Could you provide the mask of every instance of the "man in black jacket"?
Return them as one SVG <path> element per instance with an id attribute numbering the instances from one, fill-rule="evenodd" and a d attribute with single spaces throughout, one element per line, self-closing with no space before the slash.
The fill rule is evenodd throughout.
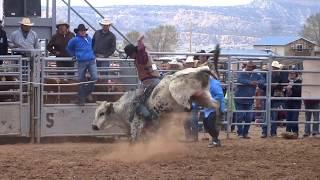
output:
<path id="1" fill-rule="evenodd" d="M 281 65 L 278 61 L 273 61 L 271 66 L 274 71 L 272 72 L 272 76 L 271 81 L 273 84 L 271 87 L 271 97 L 279 97 L 277 98 L 283 97 L 286 95 L 285 94 L 284 88 L 286 86 L 281 84 L 283 83 L 288 83 L 287 77 L 285 78 L 286 75 L 279 71 L 282 67 L 282 63 Z M 278 100 L 273 99 L 272 101 L 271 99 L 271 108 L 274 109 L 278 109 L 285 108 L 284 105 L 285 104 L 284 100 Z M 277 123 L 271 123 L 271 136 L 277 136 Z M 271 120 L 274 121 L 278 121 L 278 113 L 281 111 L 274 110 L 272 111 L 271 112 Z M 262 127 L 262 134 L 261 138 L 266 138 L 267 136 L 267 127 L 268 126 L 264 125 Z M 266 93 L 266 88 L 265 91 Z"/>
<path id="2" fill-rule="evenodd" d="M 294 138 L 298 138 L 299 132 L 298 124 L 299 118 L 299 110 L 296 109 L 302 109 L 301 108 L 301 100 L 287 100 L 287 109 L 295 109 L 287 112 L 287 121 L 293 121 L 298 123 L 290 123 L 286 124 L 286 132 L 290 132 L 294 134 Z M 288 75 L 289 75 L 288 79 L 290 84 L 285 87 L 285 92 L 287 97 L 301 97 L 302 88 L 300 84 L 302 83 L 302 81 L 300 77 L 298 72 L 291 71 Z M 297 70 L 297 68 L 292 69 L 295 70 Z"/>
<path id="3" fill-rule="evenodd" d="M 6 33 L 3 29 L 2 20 L 0 20 L 0 55 L 7 55 L 8 53 L 8 43 Z M 2 59 L 1 61 L 0 59 L 0 65 L 4 64 L 3 63 Z"/>
<path id="4" fill-rule="evenodd" d="M 93 42 L 92 40 L 93 45 L 93 49 L 95 54 L 97 58 L 107 58 L 113 54 L 115 52 L 116 48 L 116 37 L 109 29 L 112 23 L 107 19 L 106 18 L 98 22 L 101 25 L 102 29 L 96 31 L 93 36 Z M 109 62 L 107 61 L 98 61 L 97 64 L 97 66 L 104 69 L 105 71 L 109 66 Z M 104 72 L 100 74 L 106 75 L 109 74 Z"/>

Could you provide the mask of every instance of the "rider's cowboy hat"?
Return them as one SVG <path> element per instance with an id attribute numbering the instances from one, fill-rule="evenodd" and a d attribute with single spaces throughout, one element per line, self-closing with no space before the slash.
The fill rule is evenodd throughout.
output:
<path id="1" fill-rule="evenodd" d="M 31 22 L 30 18 L 23 17 L 25 18 L 21 18 L 23 19 L 19 22 L 17 23 L 27 26 L 32 26 L 35 24 Z"/>
<path id="2" fill-rule="evenodd" d="M 132 44 L 129 44 L 125 46 L 124 50 L 127 56 L 126 58 L 130 57 L 133 53 L 137 52 L 137 47 Z"/>

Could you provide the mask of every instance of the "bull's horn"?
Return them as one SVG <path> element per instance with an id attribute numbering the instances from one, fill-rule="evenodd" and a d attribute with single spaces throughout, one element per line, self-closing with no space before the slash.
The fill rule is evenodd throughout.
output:
<path id="1" fill-rule="evenodd" d="M 96 101 L 96 104 L 99 105 L 103 104 L 103 103 L 107 101 Z"/>

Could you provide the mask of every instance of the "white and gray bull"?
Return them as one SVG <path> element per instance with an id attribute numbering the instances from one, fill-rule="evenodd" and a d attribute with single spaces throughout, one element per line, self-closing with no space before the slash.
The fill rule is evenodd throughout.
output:
<path id="1" fill-rule="evenodd" d="M 153 90 L 146 102 L 147 107 L 157 113 L 157 115 L 161 115 L 161 113 L 176 112 L 180 112 L 191 108 L 191 102 L 195 102 L 204 107 L 210 107 L 215 109 L 219 109 L 219 103 L 212 98 L 209 89 L 209 78 L 212 73 L 207 65 L 202 67 L 185 69 L 164 77 L 160 82 Z M 99 102 L 95 114 L 95 118 L 92 125 L 93 129 L 97 130 L 113 126 L 121 126 L 126 125 L 130 131 L 131 137 L 133 141 L 139 137 L 145 124 L 144 119 L 133 112 L 134 110 L 134 101 L 139 91 L 131 91 L 125 93 L 117 102 Z M 132 113 L 134 114 L 132 121 L 129 120 Z"/>

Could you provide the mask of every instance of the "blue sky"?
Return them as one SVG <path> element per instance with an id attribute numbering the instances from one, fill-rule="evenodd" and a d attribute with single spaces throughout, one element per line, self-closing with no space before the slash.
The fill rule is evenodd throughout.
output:
<path id="1" fill-rule="evenodd" d="M 101 6 L 120 5 L 182 5 L 201 6 L 229 6 L 236 5 L 247 4 L 253 1 L 254 0 L 91 0 L 88 2 L 92 3 L 93 6 L 97 7 Z M 83 0 L 71 0 L 71 4 L 74 5 L 81 5 L 85 4 Z M 60 4 L 59 0 L 57 0 L 57 3 Z"/>

